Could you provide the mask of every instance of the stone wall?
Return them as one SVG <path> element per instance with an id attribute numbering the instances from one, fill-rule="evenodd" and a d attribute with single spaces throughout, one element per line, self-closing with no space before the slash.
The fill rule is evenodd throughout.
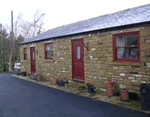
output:
<path id="1" fill-rule="evenodd" d="M 121 88 L 126 87 L 132 90 L 138 91 L 139 89 L 139 84 L 142 83 L 150 82 L 150 67 L 146 67 L 146 63 L 150 63 L 150 58 L 146 58 L 147 54 L 149 54 L 150 48 L 150 25 L 144 25 L 135 27 L 132 28 L 130 27 L 122 29 L 115 30 L 99 31 L 72 36 L 50 40 L 44 41 L 28 44 L 20 45 L 20 52 L 21 66 L 25 67 L 26 71 L 30 73 L 30 47 L 35 45 L 35 49 L 38 49 L 38 53 L 36 53 L 36 67 L 37 71 L 41 71 L 42 75 L 43 76 L 50 79 L 55 77 L 56 78 L 60 78 L 58 79 L 65 78 L 71 80 L 72 80 L 72 65 L 71 40 L 74 39 L 79 39 L 83 38 L 85 45 L 88 41 L 89 45 L 89 50 L 88 52 L 86 48 L 84 48 L 84 63 L 85 79 L 85 83 L 89 82 L 95 85 L 99 88 L 106 88 L 106 79 L 108 78 L 119 83 Z M 140 54 L 141 52 L 140 58 L 141 62 L 140 63 L 132 62 L 113 62 L 113 34 L 115 34 L 127 32 L 132 32 L 135 31 L 140 31 Z M 53 60 L 45 60 L 44 57 L 45 57 L 44 50 L 44 43 L 48 43 L 46 42 L 53 42 L 54 46 Z M 23 60 L 23 48 L 27 46 L 28 60 Z"/>

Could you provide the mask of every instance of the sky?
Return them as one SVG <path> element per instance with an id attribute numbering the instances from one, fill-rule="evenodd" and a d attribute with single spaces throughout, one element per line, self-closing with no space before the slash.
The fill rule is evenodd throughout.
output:
<path id="1" fill-rule="evenodd" d="M 118 11 L 134 7 L 147 4 L 150 4 L 150 0 L 1 0 L 0 13 L 0 23 L 2 23 L 2 25 L 6 25 L 4 24 L 10 25 L 11 23 L 11 10 L 13 10 L 14 18 L 15 19 L 18 15 L 18 14 L 22 13 L 23 20 L 24 19 L 30 21 L 32 21 L 33 17 L 33 15 L 36 11 L 37 10 L 41 10 L 42 13 L 46 13 L 46 15 L 44 19 L 44 23 L 45 23 L 44 27 L 46 30 L 71 23 L 87 19 L 99 16 L 101 15 L 113 13 Z"/>

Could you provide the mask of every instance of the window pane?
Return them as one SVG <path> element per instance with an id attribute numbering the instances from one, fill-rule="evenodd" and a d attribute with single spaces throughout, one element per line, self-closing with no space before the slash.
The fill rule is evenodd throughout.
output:
<path id="1" fill-rule="evenodd" d="M 53 50 L 53 44 L 50 44 L 50 49 Z"/>
<path id="2" fill-rule="evenodd" d="M 25 54 L 27 54 L 27 48 L 24 49 Z"/>
<path id="3" fill-rule="evenodd" d="M 126 36 L 117 36 L 116 41 L 116 43 L 117 47 L 121 46 L 125 46 L 125 42 Z"/>
<path id="4" fill-rule="evenodd" d="M 138 48 L 117 48 L 117 58 L 138 58 L 139 56 Z"/>
<path id="5" fill-rule="evenodd" d="M 136 34 L 132 34 L 134 35 L 127 35 L 127 46 L 131 46 L 138 45 L 138 35 Z"/>
<path id="6" fill-rule="evenodd" d="M 117 58 L 125 58 L 125 50 L 126 52 L 125 48 L 117 48 Z"/>
<path id="7" fill-rule="evenodd" d="M 129 58 L 138 58 L 139 56 L 138 48 L 128 48 Z"/>
<path id="8" fill-rule="evenodd" d="M 77 59 L 80 59 L 80 46 L 78 46 L 77 49 Z"/>
<path id="9" fill-rule="evenodd" d="M 53 54 L 53 51 L 47 51 L 47 58 L 52 58 Z"/>
<path id="10" fill-rule="evenodd" d="M 46 47 L 46 51 L 53 50 L 53 44 L 47 44 Z"/>
<path id="11" fill-rule="evenodd" d="M 49 51 L 50 49 L 50 47 L 48 43 L 46 46 L 46 51 Z"/>
<path id="12" fill-rule="evenodd" d="M 24 60 L 27 60 L 27 55 L 25 53 L 24 58 Z"/>

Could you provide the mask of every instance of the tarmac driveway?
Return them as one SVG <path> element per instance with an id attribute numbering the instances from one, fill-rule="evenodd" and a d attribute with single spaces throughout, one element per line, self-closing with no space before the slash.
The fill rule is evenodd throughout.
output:
<path id="1" fill-rule="evenodd" d="M 66 92 L 52 88 L 44 86 L 27 81 L 16 78 L 10 73 L 8 74 L 2 74 L 1 72 L 0 77 L 0 117 L 150 117 L 150 115 L 136 111 L 125 108 L 110 104 L 105 102 L 92 100 L 92 99 L 80 96 Z"/>

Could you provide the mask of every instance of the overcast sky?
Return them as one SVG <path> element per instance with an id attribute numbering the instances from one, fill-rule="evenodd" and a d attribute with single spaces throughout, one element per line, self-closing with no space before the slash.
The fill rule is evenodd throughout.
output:
<path id="1" fill-rule="evenodd" d="M 102 15 L 111 13 L 125 9 L 142 5 L 149 4 L 150 2 L 150 0 L 1 0 L 0 13 L 0 23 L 5 24 L 9 24 L 10 26 L 11 17 L 10 19 L 11 10 L 13 10 L 14 14 L 14 20 L 16 16 L 17 17 L 20 12 L 22 13 L 23 17 L 23 19 L 31 21 L 30 20 L 32 19 L 33 15 L 37 9 L 41 9 L 42 12 L 47 14 L 44 20 L 46 29 L 50 29 L 55 27 L 71 23 L 90 18 Z"/>

